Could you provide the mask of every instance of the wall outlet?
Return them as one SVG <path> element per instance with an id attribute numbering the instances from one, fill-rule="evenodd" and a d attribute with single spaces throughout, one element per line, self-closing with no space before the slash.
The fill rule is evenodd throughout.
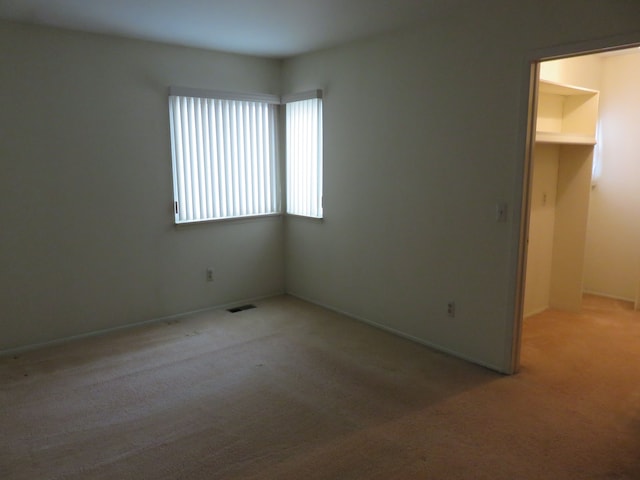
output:
<path id="1" fill-rule="evenodd" d="M 209 268 L 206 271 L 206 281 L 211 282 L 213 281 L 213 269 Z"/>
<path id="2" fill-rule="evenodd" d="M 455 302 L 453 301 L 449 301 L 447 305 L 447 315 L 450 317 L 455 317 Z"/>

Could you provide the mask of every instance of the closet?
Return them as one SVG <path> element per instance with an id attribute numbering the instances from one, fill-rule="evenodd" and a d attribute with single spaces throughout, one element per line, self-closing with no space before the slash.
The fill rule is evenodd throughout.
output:
<path id="1" fill-rule="evenodd" d="M 550 308 L 578 311 L 581 307 L 583 284 L 585 250 L 592 168 L 597 125 L 599 91 L 541 80 L 539 86 L 535 143 L 533 159 L 533 171 L 525 301 L 525 316 Z"/>
<path id="2" fill-rule="evenodd" d="M 608 297 L 640 307 L 640 190 L 638 186 L 640 179 L 640 137 L 638 133 L 638 112 L 640 108 L 640 47 L 545 61 L 540 63 L 536 110 L 536 129 L 531 161 L 531 173 L 529 193 L 529 220 L 524 305 L 524 316 L 529 316 L 550 308 L 573 311 L 580 310 L 583 293 Z"/>

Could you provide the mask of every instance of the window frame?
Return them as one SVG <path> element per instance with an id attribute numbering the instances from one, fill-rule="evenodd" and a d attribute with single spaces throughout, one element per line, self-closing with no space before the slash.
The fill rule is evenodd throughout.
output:
<path id="1" fill-rule="evenodd" d="M 168 92 L 172 170 L 174 224 L 179 225 L 237 220 L 282 215 L 282 198 L 280 185 L 279 124 L 279 106 L 282 100 L 278 95 L 225 92 L 216 90 L 207 90 L 184 87 L 169 87 Z M 267 147 L 262 146 L 263 154 L 268 157 L 262 167 L 268 167 L 269 173 L 270 204 L 266 206 L 266 211 L 243 213 L 234 212 L 222 215 L 185 215 L 183 210 L 187 206 L 180 203 L 186 192 L 181 191 L 180 179 L 178 161 L 180 146 L 179 142 L 184 140 L 185 134 L 192 143 L 197 135 L 196 131 L 186 130 L 177 136 L 178 127 L 174 103 L 174 98 L 184 98 L 203 101 L 234 102 L 246 102 L 259 104 L 268 107 L 268 120 L 268 132 L 268 138 L 264 138 Z M 255 140 L 255 135 L 250 132 L 249 137 L 239 135 L 232 139 L 228 137 L 224 140 L 231 141 L 235 147 Z M 205 179 L 192 175 L 189 181 L 195 183 L 210 182 L 212 192 L 220 190 L 221 180 L 213 186 L 214 179 Z M 224 159 L 227 164 L 237 168 L 237 164 L 229 164 L 229 161 L 237 161 L 237 152 L 234 151 L 232 160 Z M 234 182 L 233 173 L 228 173 L 223 181 Z M 181 161 L 193 165 L 197 160 L 189 158 Z M 195 141 L 199 146 L 204 140 L 198 137 Z M 248 160 L 255 167 L 256 160 Z M 254 181 L 250 188 L 254 190 L 256 185 Z M 185 156 L 185 150 L 179 154 Z M 229 128 L 228 124 L 221 128 Z M 213 146 L 213 142 L 208 136 L 210 142 Z M 219 149 L 218 143 L 214 145 Z M 229 153 L 225 150 L 225 156 Z"/>
<path id="2" fill-rule="evenodd" d="M 324 219 L 323 192 L 323 149 L 323 91 L 319 89 L 281 96 L 256 93 L 242 93 L 171 86 L 168 91 L 172 172 L 174 225 L 184 225 L 237 220 L 284 215 L 320 220 Z M 220 215 L 192 215 L 190 212 L 187 219 L 183 214 L 184 202 L 185 188 L 192 195 L 191 189 L 206 183 L 211 194 L 221 197 L 220 190 L 224 191 L 227 186 L 219 182 L 214 182 L 214 178 L 201 178 L 199 173 L 193 174 L 189 173 L 189 189 L 182 185 L 184 173 L 179 171 L 177 160 L 179 155 L 190 156 L 191 151 L 198 151 L 196 156 L 202 153 L 202 149 L 190 148 L 206 140 L 210 142 L 209 147 L 215 145 L 217 151 L 221 148 L 211 139 L 221 137 L 211 133 L 203 134 L 203 125 L 189 125 L 197 131 L 183 130 L 180 139 L 193 144 L 186 148 L 177 141 L 177 131 L 181 128 L 189 128 L 175 124 L 183 119 L 177 120 L 174 103 L 175 97 L 180 97 L 198 101 L 239 102 L 247 102 L 269 105 L 269 167 L 271 182 L 271 193 L 270 197 L 273 202 L 266 212 Z M 290 133 L 287 127 L 287 105 L 294 103 L 313 99 L 317 100 L 316 151 L 317 156 L 315 160 L 317 168 L 316 189 L 316 215 L 289 211 L 291 184 L 292 180 L 289 175 L 289 151 Z M 197 165 L 202 162 L 188 157 L 186 161 L 191 165 Z M 235 143 L 248 141 L 243 137 L 234 139 Z M 227 164 L 235 169 L 241 167 L 226 160 Z M 191 200 L 195 203 L 201 194 L 199 191 Z M 279 154 L 282 149 L 284 143 L 284 155 Z M 186 123 L 194 119 L 189 117 Z M 193 168 L 199 172 L 203 169 Z M 283 189 L 283 178 L 286 183 Z M 235 157 L 231 161 L 238 161 Z"/>
<path id="3" fill-rule="evenodd" d="M 282 96 L 282 102 L 285 112 L 285 152 L 286 204 L 284 210 L 286 215 L 319 220 L 324 219 L 324 113 L 323 90 L 313 90 Z M 311 109 L 316 113 L 315 124 L 303 126 L 311 132 L 312 140 L 306 139 L 303 149 L 307 155 L 311 155 L 310 166 L 306 165 L 297 173 L 293 172 L 291 157 L 300 155 L 300 145 L 294 145 L 295 141 L 290 133 L 290 129 L 292 125 L 288 106 L 295 103 L 316 100 L 317 104 Z M 300 179 L 300 175 L 304 176 L 304 182 L 308 184 L 310 191 L 300 192 L 300 185 L 292 186 L 293 177 Z M 308 195 L 303 201 L 305 205 L 302 209 L 299 204 L 292 207 L 292 196 L 297 196 L 297 203 L 300 202 L 300 195 Z M 305 177 L 311 174 L 311 178 Z"/>

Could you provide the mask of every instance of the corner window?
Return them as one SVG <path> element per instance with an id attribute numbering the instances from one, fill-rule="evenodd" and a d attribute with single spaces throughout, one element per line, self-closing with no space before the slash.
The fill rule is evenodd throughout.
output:
<path id="1" fill-rule="evenodd" d="M 234 95 L 223 92 L 210 92 L 172 87 L 169 92 L 169 105 L 173 170 L 175 223 L 184 223 L 262 215 L 277 214 L 280 210 L 278 183 L 276 122 L 279 97 L 267 95 Z"/>
<path id="2" fill-rule="evenodd" d="M 286 105 L 286 172 L 287 192 L 286 201 L 287 205 L 286 212 L 290 214 L 318 218 L 322 218 L 323 212 L 322 198 L 323 192 L 323 129 L 322 125 L 323 111 L 323 105 L 320 90 L 305 94 L 297 94 L 283 97 L 283 101 Z"/>

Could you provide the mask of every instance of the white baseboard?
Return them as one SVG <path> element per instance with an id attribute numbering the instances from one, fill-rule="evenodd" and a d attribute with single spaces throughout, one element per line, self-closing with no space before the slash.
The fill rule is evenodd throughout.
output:
<path id="1" fill-rule="evenodd" d="M 175 314 L 123 325 L 60 338 L 54 340 L 26 345 L 18 347 L 0 350 L 0 357 L 15 355 L 42 348 L 59 345 L 73 341 L 93 337 L 105 335 L 111 333 L 125 330 L 147 325 L 174 320 L 205 312 L 224 309 L 247 303 L 255 302 L 285 294 L 284 290 L 276 293 L 261 296 L 248 298 L 191 311 Z"/>
<path id="2" fill-rule="evenodd" d="M 584 290 L 583 293 L 586 294 L 598 296 L 612 299 L 617 300 L 625 301 L 626 302 L 635 303 L 635 298 L 628 298 L 620 296 L 594 291 L 588 290 Z"/>
<path id="3" fill-rule="evenodd" d="M 529 312 L 525 312 L 523 315 L 524 318 L 528 318 L 529 317 L 543 312 L 551 308 L 550 306 L 547 306 L 543 307 L 537 308 Z"/>
<path id="4" fill-rule="evenodd" d="M 631 299 L 624 297 L 609 294 L 595 291 L 588 290 L 584 290 L 583 293 L 586 294 L 603 297 L 632 303 L 635 303 L 635 299 Z M 525 318 L 527 318 L 537 314 L 541 313 L 546 310 L 553 307 L 549 306 L 537 308 L 529 312 L 525 312 L 523 316 Z"/>
<path id="5" fill-rule="evenodd" d="M 483 362 L 473 358 L 464 355 L 459 352 L 449 349 L 435 343 L 430 342 L 385 325 L 376 322 L 340 309 L 316 300 L 304 296 L 288 290 L 286 294 L 312 304 L 319 306 L 361 322 L 381 330 L 388 332 L 392 334 L 412 341 L 432 349 L 463 360 L 503 374 L 509 374 L 506 370 L 495 365 Z"/>

